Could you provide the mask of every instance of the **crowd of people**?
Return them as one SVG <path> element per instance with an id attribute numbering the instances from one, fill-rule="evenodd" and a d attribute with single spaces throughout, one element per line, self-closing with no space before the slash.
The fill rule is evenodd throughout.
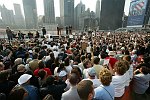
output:
<path id="1" fill-rule="evenodd" d="M 0 46 L 0 100 L 150 100 L 150 88 L 149 84 L 150 80 L 150 41 L 149 34 L 137 33 L 108 33 L 103 32 L 98 36 L 93 36 L 89 34 L 85 34 L 74 36 L 74 38 L 70 39 L 67 37 L 61 38 L 58 40 L 53 41 L 49 41 L 45 38 L 39 40 L 38 38 L 32 38 L 29 40 L 23 39 L 19 41 L 18 40 L 14 40 L 10 37 L 12 41 L 7 44 L 6 40 L 1 39 Z"/>

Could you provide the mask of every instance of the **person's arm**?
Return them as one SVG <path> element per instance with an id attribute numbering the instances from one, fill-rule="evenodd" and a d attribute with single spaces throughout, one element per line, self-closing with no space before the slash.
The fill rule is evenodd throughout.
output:
<path id="1" fill-rule="evenodd" d="M 8 56 L 8 59 L 10 59 L 13 53 L 11 50 Z"/>
<path id="2" fill-rule="evenodd" d="M 109 62 L 108 67 L 112 75 L 114 75 L 114 71 L 111 66 Z"/>

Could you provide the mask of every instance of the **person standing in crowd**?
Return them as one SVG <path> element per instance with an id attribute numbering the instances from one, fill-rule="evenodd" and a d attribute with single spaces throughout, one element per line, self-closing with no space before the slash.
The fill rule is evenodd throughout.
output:
<path id="1" fill-rule="evenodd" d="M 9 42 L 13 40 L 13 34 L 10 28 L 9 29 L 9 25 L 8 27 L 7 25 L 6 32 Z"/>
<path id="2" fill-rule="evenodd" d="M 62 94 L 62 96 L 61 100 L 80 100 L 80 98 L 77 92 L 77 90 L 76 86 L 79 81 L 79 78 L 77 74 L 73 73 L 71 75 L 70 73 L 69 80 L 71 87 L 69 90 Z"/>
<path id="3" fill-rule="evenodd" d="M 46 35 L 46 30 L 44 26 L 42 29 L 43 36 Z"/>
<path id="4" fill-rule="evenodd" d="M 146 93 L 147 88 L 148 90 L 150 79 L 150 73 L 149 75 L 150 71 L 150 68 L 147 67 L 143 65 L 140 65 L 142 66 L 138 69 L 134 71 L 133 82 L 133 98 L 131 99 L 136 100 L 150 100 L 150 96 Z"/>
<path id="5" fill-rule="evenodd" d="M 126 82 L 127 79 L 125 74 L 127 70 L 127 68 L 124 62 L 125 61 L 117 61 L 114 66 L 115 74 L 116 75 L 112 77 L 112 84 L 114 85 L 115 89 L 115 100 L 121 100 L 125 92 L 125 88 Z"/>
<path id="6" fill-rule="evenodd" d="M 81 100 L 93 100 L 93 99 L 95 93 L 94 92 L 93 82 L 89 80 L 84 80 L 80 82 L 79 82 L 77 86 L 77 91 L 79 95 Z"/>
<path id="7" fill-rule="evenodd" d="M 93 97 L 97 100 L 114 100 L 115 92 L 114 86 L 111 84 L 112 79 L 112 75 L 108 69 L 105 68 L 101 70 L 99 74 L 99 78 L 102 84 L 102 85 L 99 86 L 99 87 L 95 89 L 95 97 Z"/>
<path id="8" fill-rule="evenodd" d="M 39 91 L 38 93 L 38 88 L 32 85 L 30 85 L 30 80 L 32 76 L 32 75 L 27 74 L 23 74 L 23 76 L 22 74 L 18 80 L 19 85 L 20 85 L 24 88 L 26 88 L 24 89 L 28 92 L 28 96 L 26 97 L 27 99 L 25 100 L 40 100 Z"/>
<path id="9" fill-rule="evenodd" d="M 93 83 L 94 88 L 96 88 L 101 85 L 101 81 L 100 83 L 99 79 L 97 79 L 96 72 L 93 67 L 88 69 L 88 73 L 89 77 L 88 76 L 87 80 L 91 80 Z"/>
<path id="10" fill-rule="evenodd" d="M 8 100 L 27 100 L 28 92 L 21 86 L 18 85 L 14 87 L 11 91 L 8 97 Z"/>

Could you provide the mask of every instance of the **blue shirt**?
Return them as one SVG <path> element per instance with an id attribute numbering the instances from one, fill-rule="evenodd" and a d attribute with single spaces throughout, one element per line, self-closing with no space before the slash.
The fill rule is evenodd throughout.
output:
<path id="1" fill-rule="evenodd" d="M 39 100 L 40 99 L 39 96 L 38 89 L 35 87 L 31 85 L 23 85 L 23 87 L 27 90 L 28 94 L 28 98 L 27 96 L 25 100 Z"/>
<path id="2" fill-rule="evenodd" d="M 115 90 L 113 85 L 109 85 L 109 86 L 103 86 L 103 85 L 101 85 L 94 90 L 95 91 L 95 96 L 94 96 L 94 99 L 96 99 L 96 100 L 112 100 L 113 97 L 113 100 L 114 100 L 114 96 L 115 96 L 115 91 L 114 91 Z M 106 91 L 106 90 L 108 90 Z M 107 91 L 109 91 L 107 92 Z M 105 89 L 104 88 L 105 88 Z M 105 90 L 106 89 L 106 90 Z M 109 92 L 109 93 L 108 93 Z"/>

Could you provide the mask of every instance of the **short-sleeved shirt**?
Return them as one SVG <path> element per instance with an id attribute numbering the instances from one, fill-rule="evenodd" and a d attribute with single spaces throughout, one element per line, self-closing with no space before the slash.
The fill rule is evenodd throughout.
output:
<path id="1" fill-rule="evenodd" d="M 95 91 L 95 96 L 94 96 L 94 99 L 96 99 L 96 100 L 112 100 L 112 98 L 114 99 L 114 96 L 115 96 L 114 86 L 111 84 L 109 86 L 103 86 L 103 85 L 100 85 L 98 88 L 95 89 L 94 91 Z M 105 89 L 107 89 L 105 90 Z M 107 91 L 106 91 L 107 90 Z M 109 93 L 108 92 L 109 92 Z"/>

